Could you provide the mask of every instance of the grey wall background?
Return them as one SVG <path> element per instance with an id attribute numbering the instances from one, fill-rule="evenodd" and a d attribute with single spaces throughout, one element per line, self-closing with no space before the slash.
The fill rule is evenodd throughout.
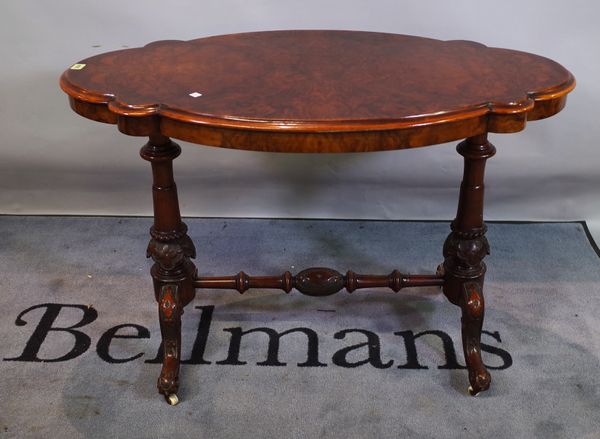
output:
<path id="1" fill-rule="evenodd" d="M 490 136 L 499 153 L 488 164 L 486 217 L 490 219 L 537 220 L 588 219 L 596 238 L 600 236 L 600 163 L 598 110 L 600 94 L 600 29 L 597 25 L 598 3 L 591 1 L 505 0 L 498 2 L 469 0 L 451 1 L 272 0 L 168 1 L 58 1 L 4 0 L 0 8 L 0 57 L 3 65 L 0 71 L 0 213 L 151 215 L 150 172 L 148 165 L 137 154 L 145 139 L 123 136 L 112 126 L 89 121 L 73 113 L 57 83 L 60 73 L 75 61 L 106 51 L 138 46 L 157 39 L 184 39 L 235 32 L 293 28 L 321 28 L 365 30 L 414 34 L 443 39 L 473 39 L 489 45 L 531 51 L 557 60 L 574 73 L 579 83 L 563 112 L 547 120 L 532 122 L 523 133 Z M 183 215 L 210 216 L 369 218 L 392 219 L 448 219 L 454 216 L 462 166 L 453 144 L 404 151 L 340 155 L 289 155 L 234 151 L 180 143 L 185 151 L 175 164 Z"/>

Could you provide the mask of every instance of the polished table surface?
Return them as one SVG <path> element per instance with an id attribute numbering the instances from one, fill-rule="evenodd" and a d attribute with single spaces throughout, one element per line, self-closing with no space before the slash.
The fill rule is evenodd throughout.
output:
<path id="1" fill-rule="evenodd" d="M 574 77 L 556 62 L 540 56 L 506 49 L 491 48 L 470 41 L 442 41 L 403 35 L 348 31 L 271 31 L 220 36 L 184 41 L 158 41 L 141 48 L 122 50 L 98 55 L 81 61 L 62 76 L 60 85 L 72 98 L 72 107 L 86 117 L 109 123 L 121 122 L 123 132 L 134 135 L 148 135 L 153 128 L 168 136 L 201 144 L 244 149 L 289 152 L 344 152 L 382 150 L 442 143 L 488 132 L 514 132 L 523 129 L 526 122 L 555 114 L 564 106 L 566 95 L 574 86 Z M 152 126 L 151 116 L 158 116 L 161 127 Z"/>
<path id="2" fill-rule="evenodd" d="M 197 289 L 233 289 L 243 293 L 250 288 L 293 290 L 312 296 L 326 296 L 344 289 L 350 292 L 360 289 L 388 288 L 395 292 L 408 287 L 439 286 L 449 301 L 461 308 L 461 333 L 470 386 L 467 391 L 473 396 L 490 388 L 491 376 L 482 360 L 480 341 L 485 309 L 483 291 L 486 266 L 482 259 L 490 252 L 483 215 L 485 163 L 496 151 L 487 138 L 489 132 L 506 133 L 522 131 L 527 121 L 553 116 L 565 106 L 567 94 L 575 87 L 574 77 L 558 63 L 540 56 L 512 50 L 492 48 L 469 41 L 442 41 L 410 36 L 367 32 L 310 30 L 260 32 L 211 37 L 188 41 L 157 41 L 142 48 L 122 50 L 94 56 L 71 66 L 59 80 L 74 110 L 87 118 L 116 125 L 125 134 L 149 137 L 140 155 L 152 165 L 154 218 L 147 255 L 155 260 L 151 270 L 161 327 L 163 363 L 157 386 L 170 404 L 178 403 L 180 353 L 182 309 L 194 298 Z M 435 274 L 406 274 L 396 270 L 388 274 L 360 274 L 350 270 L 343 274 L 331 268 L 317 266 L 293 273 L 257 277 L 242 272 L 227 276 L 199 276 L 193 261 L 197 252 L 181 219 L 172 163 L 182 150 L 171 138 L 212 146 L 275 152 L 360 152 L 418 147 L 465 138 L 456 148 L 465 160 L 457 213 L 443 247 L 443 260 Z"/>

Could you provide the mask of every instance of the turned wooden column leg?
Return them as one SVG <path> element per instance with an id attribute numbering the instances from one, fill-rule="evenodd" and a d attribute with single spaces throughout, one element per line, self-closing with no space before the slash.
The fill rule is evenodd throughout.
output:
<path id="1" fill-rule="evenodd" d="M 495 147 L 487 141 L 487 134 L 466 139 L 458 145 L 457 150 L 464 158 L 464 173 L 460 193 L 457 215 L 451 226 L 452 231 L 445 242 L 443 251 L 444 257 L 443 269 L 444 277 L 443 292 L 450 301 L 462 309 L 462 334 L 464 354 L 469 376 L 469 393 L 474 396 L 490 387 L 491 377 L 481 359 L 480 339 L 484 315 L 483 285 L 486 266 L 482 259 L 489 253 L 489 245 L 485 236 L 486 228 L 483 218 L 484 186 L 484 174 L 486 160 L 495 154 Z"/>
<path id="2" fill-rule="evenodd" d="M 191 240 L 187 235 L 187 227 L 181 220 L 176 187 L 173 176 L 172 162 L 181 152 L 180 147 L 168 138 L 160 135 L 150 136 L 149 142 L 141 148 L 140 155 L 151 163 L 153 178 L 153 191 L 154 223 L 150 230 L 151 237 L 146 256 L 152 257 L 155 262 L 151 269 L 158 309 L 162 339 L 163 363 L 158 382 L 158 390 L 172 406 L 178 402 L 176 394 L 179 384 L 179 373 L 181 342 L 181 318 L 183 307 L 193 299 L 195 292 L 193 282 L 197 271 L 189 258 L 195 258 L 195 249 Z"/>

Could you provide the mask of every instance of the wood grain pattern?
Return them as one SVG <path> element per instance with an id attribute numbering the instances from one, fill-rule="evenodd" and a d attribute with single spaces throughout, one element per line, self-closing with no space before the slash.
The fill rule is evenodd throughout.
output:
<path id="1" fill-rule="evenodd" d="M 141 48 L 110 52 L 80 61 L 86 67 L 80 70 L 67 70 L 61 77 L 61 87 L 69 95 L 72 108 L 80 114 L 94 120 L 116 124 L 126 134 L 144 136 L 157 134 L 213 146 L 278 152 L 352 152 L 396 149 L 429 145 L 491 132 L 515 132 L 523 129 L 527 121 L 551 116 L 564 108 L 567 93 L 576 85 L 573 76 L 556 62 L 540 56 L 512 50 L 493 48 L 469 41 L 445 41 L 402 35 L 367 32 L 311 30 L 258 32 L 211 37 L 187 41 L 158 41 Z M 200 97 L 190 97 L 193 92 L 202 93 Z"/>

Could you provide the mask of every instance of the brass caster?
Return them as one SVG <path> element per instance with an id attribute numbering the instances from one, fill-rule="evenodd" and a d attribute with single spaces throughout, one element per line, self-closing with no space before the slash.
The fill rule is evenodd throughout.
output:
<path id="1" fill-rule="evenodd" d="M 169 405 L 174 406 L 178 404 L 179 402 L 179 400 L 176 394 L 171 394 L 167 396 L 166 395 L 166 399 L 169 404 Z"/>
<path id="2" fill-rule="evenodd" d="M 469 395 L 475 397 L 476 397 L 481 393 L 480 391 L 476 392 L 474 390 L 472 386 L 470 385 L 469 384 L 468 391 Z"/>

